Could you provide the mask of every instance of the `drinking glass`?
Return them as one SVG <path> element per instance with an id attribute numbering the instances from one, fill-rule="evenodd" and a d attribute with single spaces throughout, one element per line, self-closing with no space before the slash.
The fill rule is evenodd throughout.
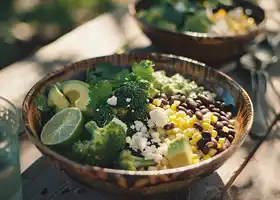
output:
<path id="1" fill-rule="evenodd" d="M 20 169 L 19 154 L 19 145 L 18 130 L 20 122 L 20 115 L 15 106 L 7 100 L 1 97 L 0 98 L 0 200 L 22 200 L 21 175 Z"/>

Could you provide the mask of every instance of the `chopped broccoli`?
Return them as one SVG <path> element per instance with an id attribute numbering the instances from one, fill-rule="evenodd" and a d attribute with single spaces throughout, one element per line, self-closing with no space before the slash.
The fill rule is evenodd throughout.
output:
<path id="1" fill-rule="evenodd" d="M 79 141 L 75 143 L 74 144 L 72 148 L 73 154 L 74 152 L 73 158 L 82 163 L 88 164 L 90 165 L 94 165 L 95 163 L 95 157 L 93 156 L 95 153 L 95 147 L 92 140 L 88 140 L 90 141 Z M 69 155 L 72 157 L 72 154 Z"/>
<path id="2" fill-rule="evenodd" d="M 89 142 L 84 142 L 79 146 L 82 148 L 75 148 L 80 150 L 80 154 L 85 158 L 84 162 L 90 160 L 90 164 L 94 164 L 103 167 L 108 167 L 112 165 L 114 161 L 118 158 L 120 152 L 124 149 L 125 145 L 125 140 L 126 136 L 127 128 L 126 124 L 116 118 L 115 117 L 112 121 L 102 128 L 99 128 L 97 124 L 93 121 L 88 122 L 85 126 L 88 131 L 91 135 L 93 139 Z M 80 144 L 78 143 L 76 146 Z"/>
<path id="3" fill-rule="evenodd" d="M 123 150 L 120 155 L 118 162 L 118 165 L 121 169 L 135 171 L 138 169 L 136 168 L 152 166 L 156 165 L 157 164 L 153 161 L 155 160 L 145 160 L 145 159 L 141 157 L 133 156 L 130 151 L 126 150 Z"/>
<path id="4" fill-rule="evenodd" d="M 146 118 L 148 114 L 147 108 L 148 102 L 147 103 L 148 95 L 148 84 L 144 81 L 137 82 L 133 81 L 131 81 L 126 83 L 122 86 L 114 91 L 114 96 L 116 96 L 118 100 L 116 111 L 116 115 L 122 119 L 133 120 L 142 120 Z"/>
<path id="5" fill-rule="evenodd" d="M 96 110 L 95 111 L 90 118 L 91 120 L 96 122 L 98 126 L 102 127 L 106 125 L 108 123 L 113 119 L 115 115 L 114 116 L 114 111 L 112 107 L 109 104 L 105 103 L 103 105 L 97 106 Z"/>

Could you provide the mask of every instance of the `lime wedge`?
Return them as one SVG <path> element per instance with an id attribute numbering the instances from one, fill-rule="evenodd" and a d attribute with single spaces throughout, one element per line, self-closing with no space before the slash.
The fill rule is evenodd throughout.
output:
<path id="1" fill-rule="evenodd" d="M 43 144 L 48 145 L 56 145 L 54 146 L 62 145 L 66 145 L 70 144 L 75 141 L 78 140 L 81 135 L 82 131 L 83 123 L 83 117 L 81 111 L 77 108 L 71 107 L 69 108 L 63 109 L 63 110 L 57 113 L 47 122 L 43 128 L 41 135 L 41 140 Z"/>

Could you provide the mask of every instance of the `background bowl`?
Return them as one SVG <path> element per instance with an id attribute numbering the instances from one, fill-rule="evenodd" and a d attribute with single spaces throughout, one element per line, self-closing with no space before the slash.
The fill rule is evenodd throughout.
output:
<path id="1" fill-rule="evenodd" d="M 214 67 L 229 61 L 240 57 L 246 53 L 247 47 L 258 34 L 262 32 L 264 27 L 265 13 L 263 9 L 252 3 L 244 1 L 235 4 L 235 6 L 228 6 L 220 5 L 219 8 L 224 8 L 225 10 L 229 10 L 237 6 L 241 6 L 244 10 L 248 9 L 252 10 L 251 18 L 254 18 L 258 26 L 252 31 L 246 34 L 241 34 L 234 36 L 221 36 L 211 35 L 207 33 L 188 32 L 182 33 L 174 31 L 171 31 L 155 27 L 140 20 L 136 15 L 138 11 L 146 9 L 153 5 L 153 1 L 149 0 L 140 0 L 135 4 L 129 4 L 129 13 L 135 18 L 142 30 L 152 42 L 152 43 L 160 52 L 169 53 L 190 58 L 204 62 Z"/>
<path id="2" fill-rule="evenodd" d="M 50 74 L 35 85 L 28 93 L 24 101 L 23 106 L 26 132 L 31 140 L 44 155 L 50 158 L 52 162 L 56 167 L 69 175 L 72 179 L 91 187 L 100 190 L 105 190 L 111 193 L 150 194 L 154 193 L 167 192 L 180 189 L 187 186 L 194 181 L 198 180 L 210 174 L 222 165 L 236 150 L 243 142 L 251 127 L 253 118 L 253 107 L 250 99 L 247 93 L 234 81 L 229 77 L 201 63 L 186 58 L 170 55 L 157 54 L 145 55 L 135 55 L 115 55 L 90 59 L 82 61 L 66 66 L 61 70 Z M 82 165 L 70 160 L 64 156 L 60 155 L 41 143 L 40 139 L 41 128 L 39 123 L 40 119 L 40 114 L 35 105 L 35 96 L 43 93 L 47 86 L 57 82 L 72 79 L 84 79 L 86 69 L 90 67 L 94 67 L 96 62 L 110 62 L 121 67 L 127 67 L 136 62 L 144 59 L 148 59 L 153 61 L 156 65 L 156 70 L 163 69 L 169 74 L 179 73 L 198 82 L 198 83 L 215 90 L 216 93 L 228 103 L 231 101 L 235 104 L 234 114 L 238 123 L 236 133 L 236 138 L 230 148 L 210 159 L 194 165 L 173 169 L 154 171 L 130 171 L 100 168 L 100 167 Z"/>

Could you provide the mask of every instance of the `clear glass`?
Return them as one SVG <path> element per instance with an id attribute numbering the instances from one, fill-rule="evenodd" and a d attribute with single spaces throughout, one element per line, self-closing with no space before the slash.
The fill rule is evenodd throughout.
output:
<path id="1" fill-rule="evenodd" d="M 18 130 L 20 122 L 20 115 L 15 106 L 5 99 L 0 96 L 0 200 L 22 200 L 21 174 L 20 170 L 19 153 L 19 145 Z"/>

